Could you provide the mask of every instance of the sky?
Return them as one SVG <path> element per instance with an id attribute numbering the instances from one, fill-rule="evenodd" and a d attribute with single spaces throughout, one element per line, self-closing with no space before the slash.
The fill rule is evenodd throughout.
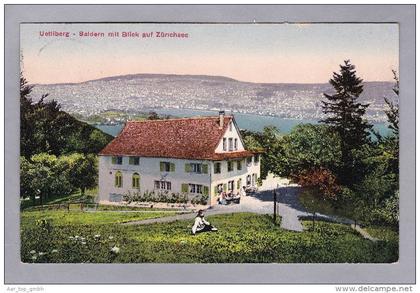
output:
<path id="1" fill-rule="evenodd" d="M 230 24 L 113 24 L 21 24 L 21 64 L 24 75 L 29 82 L 46 84 L 55 83 L 81 82 L 110 76 L 141 73 L 174 74 L 196 74 L 224 76 L 243 81 L 271 83 L 326 83 L 344 60 L 349 59 L 356 67 L 358 76 L 367 81 L 393 81 L 392 69 L 399 71 L 399 45 L 398 24 Z M 157 31 L 166 32 L 188 33 L 188 38 L 156 38 Z M 80 37 L 78 32 L 91 32 L 104 33 L 105 37 Z M 68 32 L 70 37 L 58 36 L 44 36 L 51 32 Z M 122 32 L 138 32 L 140 37 L 121 37 Z M 108 37 L 109 32 L 120 32 L 120 37 Z M 153 32 L 153 37 L 141 37 L 144 32 Z"/>

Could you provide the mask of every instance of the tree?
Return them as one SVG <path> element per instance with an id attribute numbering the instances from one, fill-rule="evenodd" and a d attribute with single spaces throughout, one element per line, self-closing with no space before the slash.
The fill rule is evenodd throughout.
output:
<path id="1" fill-rule="evenodd" d="M 147 120 L 156 120 L 160 119 L 159 115 L 155 112 L 154 111 L 150 111 L 148 115 Z"/>
<path id="2" fill-rule="evenodd" d="M 21 136 L 20 140 L 21 154 L 28 159 L 34 154 L 45 153 L 53 154 L 57 156 L 67 153 L 79 152 L 86 153 L 96 153 L 105 147 L 105 145 L 111 141 L 113 137 L 105 133 L 86 123 L 79 121 L 66 112 L 62 111 L 60 106 L 55 100 L 45 101 L 49 94 L 45 94 L 35 103 L 30 97 L 33 86 L 28 84 L 26 80 L 21 73 L 20 82 L 20 101 L 21 119 L 20 128 Z"/>
<path id="3" fill-rule="evenodd" d="M 262 179 L 266 178 L 269 172 L 271 172 L 274 174 L 280 175 L 279 168 L 279 158 L 282 158 L 281 154 L 283 153 L 282 142 L 282 136 L 279 131 L 275 126 L 266 126 L 263 130 L 262 134 L 256 137 L 258 141 L 262 148 L 263 152 L 261 160 L 261 177 Z"/>
<path id="4" fill-rule="evenodd" d="M 83 196 L 87 188 L 91 188 L 96 186 L 97 182 L 97 176 L 98 172 L 97 167 L 97 159 L 95 155 L 90 154 L 86 155 L 80 154 L 74 154 L 68 157 L 71 162 L 70 165 L 69 178 L 71 183 L 75 188 L 79 188 Z"/>
<path id="5" fill-rule="evenodd" d="M 326 100 L 322 102 L 323 113 L 328 117 L 320 121 L 330 126 L 340 137 L 341 157 L 342 167 L 338 175 L 341 182 L 346 185 L 351 185 L 358 180 L 361 174 L 354 167 L 356 158 L 352 154 L 353 151 L 358 149 L 362 145 L 370 143 L 369 137 L 372 127 L 363 117 L 369 104 L 363 104 L 357 101 L 363 90 L 362 79 L 356 76 L 355 66 L 349 60 L 345 60 L 344 65 L 340 65 L 340 73 L 333 72 L 333 77 L 329 82 L 335 90 L 335 94 L 331 95 L 324 93 Z"/>
<path id="6" fill-rule="evenodd" d="M 381 139 L 382 146 L 385 153 L 389 155 L 390 172 L 395 173 L 398 179 L 399 171 L 399 109 L 398 105 L 399 95 L 399 79 L 395 70 L 392 70 L 394 76 L 395 84 L 393 90 L 396 99 L 392 99 L 384 97 L 385 102 L 389 108 L 385 111 L 388 121 L 388 128 L 392 130 L 392 135 L 386 137 Z M 396 102 L 391 101 L 396 100 Z"/>
<path id="7" fill-rule="evenodd" d="M 253 151 L 262 151 L 261 162 L 261 179 L 265 179 L 269 172 L 279 175 L 278 168 L 279 164 L 278 159 L 282 157 L 282 145 L 281 147 L 282 136 L 279 131 L 275 126 L 265 126 L 262 132 L 255 132 L 248 130 L 241 130 L 241 135 L 243 139 L 246 149 Z"/>
<path id="8" fill-rule="evenodd" d="M 389 126 L 388 127 L 392 130 L 395 137 L 398 138 L 399 136 L 399 109 L 398 104 L 396 104 L 390 99 L 386 97 L 383 98 L 389 109 L 384 111 L 388 119 Z M 399 79 L 396 71 L 392 69 L 393 77 L 394 75 L 395 84 L 393 90 L 394 93 L 397 99 L 397 103 L 398 103 L 399 93 Z"/>
<path id="9" fill-rule="evenodd" d="M 289 135 L 283 137 L 283 143 L 282 141 L 283 151 L 282 158 L 278 158 L 282 161 L 282 172 L 283 176 L 294 176 L 306 171 L 317 169 L 322 169 L 335 170 L 340 166 L 341 150 L 339 146 L 340 140 L 339 135 L 324 125 L 300 124 L 292 129 Z"/>

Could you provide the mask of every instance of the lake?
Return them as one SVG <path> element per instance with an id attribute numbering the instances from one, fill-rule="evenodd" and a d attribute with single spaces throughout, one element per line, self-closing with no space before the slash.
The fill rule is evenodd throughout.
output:
<path id="1" fill-rule="evenodd" d="M 254 114 L 233 113 L 239 128 L 254 131 L 262 131 L 265 126 L 269 126 L 271 125 L 277 127 L 281 133 L 290 133 L 293 127 L 299 124 L 304 124 L 308 123 L 313 124 L 318 124 L 318 120 L 284 118 L 271 116 L 265 116 Z M 148 109 L 144 111 L 154 111 L 160 115 L 171 115 L 179 117 L 208 116 L 218 116 L 218 111 L 183 109 Z M 117 136 L 123 127 L 123 124 L 109 125 L 100 124 L 95 126 L 106 133 L 115 136 Z M 390 133 L 387 123 L 373 123 L 374 129 L 384 136 Z M 231 112 L 226 111 L 226 114 L 231 114 Z"/>

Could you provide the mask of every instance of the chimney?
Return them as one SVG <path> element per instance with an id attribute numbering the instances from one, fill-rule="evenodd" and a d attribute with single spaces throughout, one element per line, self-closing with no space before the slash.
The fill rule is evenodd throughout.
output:
<path id="1" fill-rule="evenodd" d="M 219 129 L 223 129 L 224 123 L 224 119 L 225 111 L 219 111 Z"/>

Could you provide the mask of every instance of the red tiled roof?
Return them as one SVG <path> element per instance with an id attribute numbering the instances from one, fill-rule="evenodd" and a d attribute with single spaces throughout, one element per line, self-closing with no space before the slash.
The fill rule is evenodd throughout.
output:
<path id="1" fill-rule="evenodd" d="M 220 154 L 214 152 L 217 146 L 233 117 L 231 116 L 224 116 L 223 129 L 219 129 L 219 117 L 207 117 L 157 120 L 135 121 L 128 121 L 119 135 L 102 150 L 98 155 L 120 155 L 150 157 L 179 158 L 186 159 L 201 159 L 216 160 L 240 158 L 252 155 L 251 151 L 240 151 Z"/>

